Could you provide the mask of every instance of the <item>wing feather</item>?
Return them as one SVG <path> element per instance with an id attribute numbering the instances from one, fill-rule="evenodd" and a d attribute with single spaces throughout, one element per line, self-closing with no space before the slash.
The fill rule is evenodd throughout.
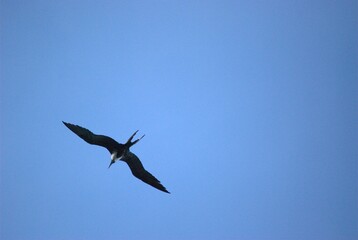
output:
<path id="1" fill-rule="evenodd" d="M 139 159 L 134 153 L 130 152 L 128 152 L 124 158 L 122 160 L 126 162 L 128 165 L 133 175 L 144 182 L 164 192 L 169 193 L 170 193 L 160 182 L 157 178 L 147 171 L 145 169 L 143 165 Z"/>
<path id="2" fill-rule="evenodd" d="M 67 127 L 73 132 L 85 141 L 90 144 L 105 147 L 108 151 L 112 153 L 114 151 L 112 150 L 117 150 L 123 148 L 123 144 L 118 143 L 118 142 L 111 138 L 107 136 L 101 135 L 97 135 L 93 133 L 89 130 L 80 126 L 69 123 L 63 122 L 66 127 Z"/>

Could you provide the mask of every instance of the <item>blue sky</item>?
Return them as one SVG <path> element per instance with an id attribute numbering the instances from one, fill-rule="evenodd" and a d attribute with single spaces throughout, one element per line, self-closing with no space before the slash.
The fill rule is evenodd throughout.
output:
<path id="1" fill-rule="evenodd" d="M 310 1 L 1 1 L 0 84 L 1 98 L 0 239 L 224 239 L 338 239 L 349 240 L 358 239 L 358 59 L 358 1 Z M 143 183 L 132 176 L 127 165 L 120 162 L 107 169 L 111 157 L 105 149 L 87 144 L 62 125 L 62 120 L 83 126 L 97 133 L 109 135 L 122 143 L 137 129 L 147 136 L 132 148 L 147 169 L 159 179 L 172 194 L 165 194 Z"/>

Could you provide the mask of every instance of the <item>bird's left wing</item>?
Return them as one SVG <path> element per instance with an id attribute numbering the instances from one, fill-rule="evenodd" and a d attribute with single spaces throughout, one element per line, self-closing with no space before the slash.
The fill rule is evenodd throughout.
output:
<path id="1" fill-rule="evenodd" d="M 119 143 L 113 139 L 107 136 L 94 134 L 94 133 L 87 129 L 80 126 L 69 123 L 63 122 L 65 125 L 67 127 L 73 132 L 85 141 L 90 144 L 101 146 L 107 148 L 107 149 L 111 154 L 113 150 L 123 148 L 123 145 Z"/>
<path id="2" fill-rule="evenodd" d="M 148 184 L 164 192 L 169 193 L 170 193 L 160 182 L 160 181 L 156 178 L 150 173 L 144 169 L 143 165 L 139 159 L 134 153 L 130 152 L 128 152 L 124 158 L 122 160 L 126 162 L 131 170 L 132 174 L 139 179 Z"/>

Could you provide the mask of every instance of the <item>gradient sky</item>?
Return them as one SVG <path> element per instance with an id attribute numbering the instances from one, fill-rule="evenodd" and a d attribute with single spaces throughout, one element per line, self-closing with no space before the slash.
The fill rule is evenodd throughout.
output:
<path id="1" fill-rule="evenodd" d="M 40 0 L 30 1 L 2 0 L 0 29 L 1 99 L 0 238 L 6 240 L 25 239 L 48 240 L 99 239 L 220 240 L 224 239 L 353 240 L 358 238 L 358 1 L 221 1 L 56 1 Z M 147 136 L 131 149 L 139 156 L 145 167 L 163 183 L 172 194 L 163 193 L 133 178 L 126 163 L 120 162 L 107 169 L 111 157 L 104 148 L 89 145 L 72 133 L 62 124 L 61 120 L 83 126 L 97 133 L 109 135 L 122 143 L 136 130 Z"/>

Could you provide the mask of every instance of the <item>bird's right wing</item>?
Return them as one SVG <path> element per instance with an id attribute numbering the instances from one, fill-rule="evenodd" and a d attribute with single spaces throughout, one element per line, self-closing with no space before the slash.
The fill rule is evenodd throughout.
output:
<path id="1" fill-rule="evenodd" d="M 126 155 L 122 160 L 126 162 L 130 168 L 133 175 L 144 182 L 164 192 L 169 193 L 170 193 L 160 182 L 157 178 L 152 175 L 152 174 L 145 170 L 141 162 L 137 156 L 133 153 L 129 151 L 128 151 Z"/>
<path id="2" fill-rule="evenodd" d="M 118 142 L 111 138 L 107 136 L 101 135 L 97 135 L 93 133 L 89 130 L 80 126 L 69 123 L 63 122 L 66 127 L 67 127 L 73 132 L 85 141 L 90 144 L 97 145 L 104 147 L 110 151 L 111 153 L 113 149 L 120 149 L 123 145 L 118 143 Z"/>

